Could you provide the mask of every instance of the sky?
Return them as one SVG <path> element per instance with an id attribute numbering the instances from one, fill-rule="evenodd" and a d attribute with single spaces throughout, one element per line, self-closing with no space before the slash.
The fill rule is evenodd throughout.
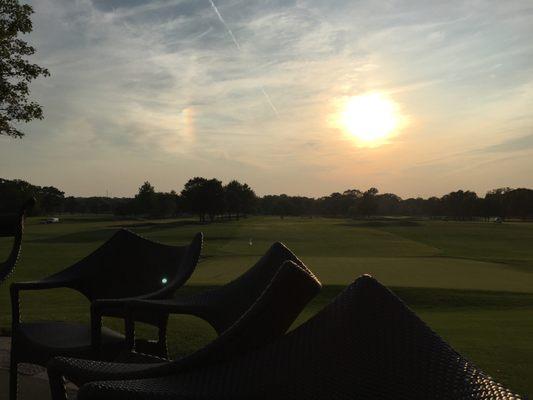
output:
<path id="1" fill-rule="evenodd" d="M 247 182 L 257 193 L 320 196 L 352 188 L 365 189 L 373 187 L 405 197 L 441 195 L 457 189 L 474 190 L 480 194 L 497 187 L 533 187 L 533 1 L 465 1 L 245 0 L 32 0 L 34 31 L 26 37 L 38 50 L 31 60 L 49 69 L 51 76 L 32 83 L 32 97 L 44 107 L 45 119 L 25 124 L 23 140 L 0 137 L 0 177 L 56 186 L 70 195 L 132 196 L 147 179 L 160 191 L 180 190 L 188 179 L 195 176 Z M 395 109 L 395 128 L 383 141 L 364 146 L 341 121 L 350 99 L 371 95 L 379 96 Z"/>

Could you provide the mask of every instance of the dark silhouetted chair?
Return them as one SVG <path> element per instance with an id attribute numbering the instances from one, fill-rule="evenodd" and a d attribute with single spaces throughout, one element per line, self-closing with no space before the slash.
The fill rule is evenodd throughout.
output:
<path id="1" fill-rule="evenodd" d="M 25 202 L 18 213 L 0 215 L 0 237 L 13 237 L 13 241 L 11 250 L 7 258 L 4 262 L 0 262 L 0 283 L 7 279 L 14 270 L 20 253 L 24 228 L 25 217 L 28 211 L 35 205 L 35 198 L 31 198 Z"/>
<path id="2" fill-rule="evenodd" d="M 293 261 L 313 277 L 313 274 L 298 257 L 283 244 L 276 241 L 267 251 L 252 267 L 239 277 L 225 285 L 188 296 L 178 296 L 172 299 L 157 301 L 134 300 L 128 304 L 137 321 L 137 315 L 159 315 L 163 318 L 167 318 L 169 313 L 193 315 L 207 321 L 219 335 L 230 327 L 257 299 L 265 289 L 285 261 Z M 127 324 L 127 336 L 129 340 L 128 346 L 132 349 L 134 334 L 134 324 Z"/>
<path id="3" fill-rule="evenodd" d="M 15 283 L 11 285 L 12 319 L 12 338 L 10 376 L 10 400 L 16 399 L 17 387 L 17 364 L 23 362 L 45 365 L 54 356 L 70 356 L 99 359 L 112 359 L 125 349 L 125 340 L 124 335 L 102 326 L 102 317 L 107 316 L 123 318 L 125 314 L 125 304 L 133 298 L 154 299 L 168 298 L 189 279 L 197 264 L 202 246 L 202 234 L 198 233 L 189 245 L 180 247 L 166 245 L 154 242 L 141 237 L 128 230 L 120 229 L 110 239 L 88 256 L 66 269 L 39 281 L 33 282 Z M 19 295 L 20 290 L 37 290 L 52 288 L 70 288 L 78 291 L 87 297 L 91 303 L 90 313 L 91 325 L 68 322 L 51 321 L 39 322 L 24 322 L 20 320 Z M 159 341 L 151 344 L 154 349 L 166 349 L 165 336 L 167 319 L 156 316 L 138 314 L 138 320 L 159 327 Z"/>
<path id="4" fill-rule="evenodd" d="M 371 277 L 365 276 L 358 279 L 317 315 L 274 343 L 227 362 L 178 374 L 140 379 L 92 382 L 82 386 L 78 394 L 78 400 L 193 399 L 197 400 L 236 399 L 285 399 L 328 400 L 347 399 L 370 400 L 508 400 L 520 398 L 485 374 L 454 350 L 411 311 L 401 300 Z"/>
<path id="5" fill-rule="evenodd" d="M 291 261 L 286 261 L 267 285 L 265 289 L 247 311 L 207 346 L 189 355 L 171 362 L 162 362 L 156 359 L 157 364 L 127 363 L 111 363 L 69 358 L 53 358 L 48 367 L 52 396 L 54 400 L 66 399 L 63 376 L 79 386 L 89 381 L 104 380 L 131 379 L 138 377 L 153 377 L 178 373 L 202 366 L 212 365 L 230 360 L 251 350 L 262 347 L 283 335 L 305 306 L 320 291 L 321 283 L 305 269 Z"/>

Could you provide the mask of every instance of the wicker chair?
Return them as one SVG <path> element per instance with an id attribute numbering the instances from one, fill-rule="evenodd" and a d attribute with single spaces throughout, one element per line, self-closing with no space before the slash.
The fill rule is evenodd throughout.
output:
<path id="1" fill-rule="evenodd" d="M 286 261 L 274 276 L 264 291 L 248 310 L 215 340 L 200 350 L 172 362 L 163 362 L 156 360 L 157 364 L 127 363 L 111 363 L 69 358 L 55 358 L 47 365 L 53 400 L 66 399 L 62 376 L 79 386 L 90 381 L 105 380 L 132 379 L 138 377 L 155 377 L 178 373 L 202 366 L 213 365 L 230 360 L 251 350 L 262 347 L 283 335 L 307 303 L 320 291 L 321 283 L 306 270 L 291 261 Z"/>
<path id="2" fill-rule="evenodd" d="M 102 326 L 102 317 L 107 316 L 123 318 L 125 314 L 125 304 L 133 298 L 154 299 L 168 298 L 189 279 L 197 264 L 202 246 L 202 234 L 198 233 L 189 245 L 180 247 L 164 245 L 143 238 L 126 229 L 120 229 L 110 239 L 88 256 L 68 268 L 40 281 L 11 284 L 12 320 L 12 337 L 10 375 L 10 399 L 15 400 L 17 395 L 17 364 L 23 362 L 45 365 L 53 356 L 73 356 L 82 358 L 105 359 L 114 359 L 124 348 L 125 340 L 124 335 Z M 19 299 L 19 292 L 23 290 L 39 290 L 53 288 L 71 288 L 81 293 L 91 301 L 90 313 L 91 325 L 68 322 L 51 321 L 39 322 L 22 322 L 20 318 Z M 164 341 L 167 320 L 158 316 L 138 314 L 138 320 L 158 327 L 160 340 L 156 343 L 150 343 L 155 352 L 161 352 L 167 347 Z"/>
<path id="3" fill-rule="evenodd" d="M 248 310 L 261 294 L 285 261 L 291 261 L 297 264 L 310 275 L 315 276 L 298 257 L 282 243 L 276 241 L 267 251 L 249 270 L 228 284 L 188 296 L 179 296 L 169 300 L 153 301 L 136 300 L 129 303 L 130 309 L 135 318 L 127 320 L 131 322 L 137 319 L 138 314 L 160 315 L 163 319 L 167 317 L 169 313 L 193 315 L 207 321 L 219 335 L 233 325 L 236 320 Z M 133 347 L 135 334 L 133 324 L 128 323 L 126 327 L 129 349 Z"/>
<path id="4" fill-rule="evenodd" d="M 0 237 L 13 237 L 13 242 L 11 250 L 8 257 L 4 262 L 0 262 L 0 283 L 6 280 L 14 270 L 20 253 L 24 228 L 25 217 L 27 212 L 35 205 L 35 198 L 31 198 L 25 202 L 18 213 L 3 215 L 0 216 Z"/>
<path id="5" fill-rule="evenodd" d="M 92 382 L 82 386 L 78 394 L 78 400 L 197 399 L 288 399 L 431 400 L 508 400 L 521 398 L 496 382 L 460 355 L 418 318 L 402 301 L 371 277 L 365 276 L 358 279 L 317 315 L 276 342 L 228 362 L 179 374 L 170 374 L 164 377 L 115 381 Z"/>

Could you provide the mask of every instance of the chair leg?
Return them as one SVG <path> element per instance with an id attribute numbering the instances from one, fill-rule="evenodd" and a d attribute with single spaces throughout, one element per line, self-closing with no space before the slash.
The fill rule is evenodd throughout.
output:
<path id="1" fill-rule="evenodd" d="M 65 384 L 66 384 L 65 380 L 62 375 L 60 371 L 56 371 L 49 367 L 48 372 L 49 381 L 51 396 L 52 400 L 67 400 L 67 396 Z"/>
<path id="2" fill-rule="evenodd" d="M 18 382 L 18 361 L 17 363 L 13 342 L 12 344 L 10 358 L 10 369 L 9 392 L 9 400 L 17 400 Z"/>
<path id="3" fill-rule="evenodd" d="M 165 320 L 165 323 L 160 325 L 159 327 L 158 336 L 159 356 L 164 358 L 168 358 L 167 338 L 166 331 L 167 326 L 167 322 Z"/>
<path id="4" fill-rule="evenodd" d="M 135 347 L 135 322 L 132 317 L 128 315 L 125 319 L 125 335 L 126 337 L 124 345 L 125 349 L 124 348 L 124 353 L 126 354 L 133 351 Z"/>

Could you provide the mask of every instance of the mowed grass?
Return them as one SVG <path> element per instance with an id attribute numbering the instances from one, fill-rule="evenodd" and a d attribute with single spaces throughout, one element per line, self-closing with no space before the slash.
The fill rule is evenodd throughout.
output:
<path id="1" fill-rule="evenodd" d="M 63 268 L 94 250 L 118 228 L 124 226 L 148 238 L 166 243 L 179 245 L 187 243 L 195 232 L 204 231 L 205 243 L 200 264 L 184 291 L 194 291 L 223 284 L 238 276 L 253 264 L 275 240 L 284 242 L 314 271 L 324 284 L 323 292 L 302 312 L 295 326 L 313 315 L 359 275 L 369 272 L 398 294 L 437 332 L 480 367 L 518 392 L 528 394 L 533 393 L 533 223 L 508 223 L 500 224 L 465 222 L 385 220 L 364 222 L 317 218 L 296 218 L 254 217 L 239 221 L 200 225 L 191 220 L 135 221 L 117 221 L 104 217 L 66 217 L 58 225 L 39 225 L 37 220 L 30 219 L 26 232 L 21 261 L 14 276 L 0 288 L 0 324 L 5 330 L 10 322 L 8 291 L 9 282 L 38 279 Z M 82 296 L 69 290 L 52 290 L 25 294 L 23 298 L 23 319 L 49 318 L 88 321 L 87 303 Z M 174 316 L 171 320 L 169 335 L 172 354 L 184 354 L 201 346 L 214 337 L 214 332 L 206 323 L 195 318 Z M 4 255 L 8 245 L 6 240 L 0 240 L 0 250 Z M 121 327 L 120 321 L 106 321 L 109 325 L 117 328 Z M 152 330 L 145 328 L 141 334 L 152 335 Z"/>

